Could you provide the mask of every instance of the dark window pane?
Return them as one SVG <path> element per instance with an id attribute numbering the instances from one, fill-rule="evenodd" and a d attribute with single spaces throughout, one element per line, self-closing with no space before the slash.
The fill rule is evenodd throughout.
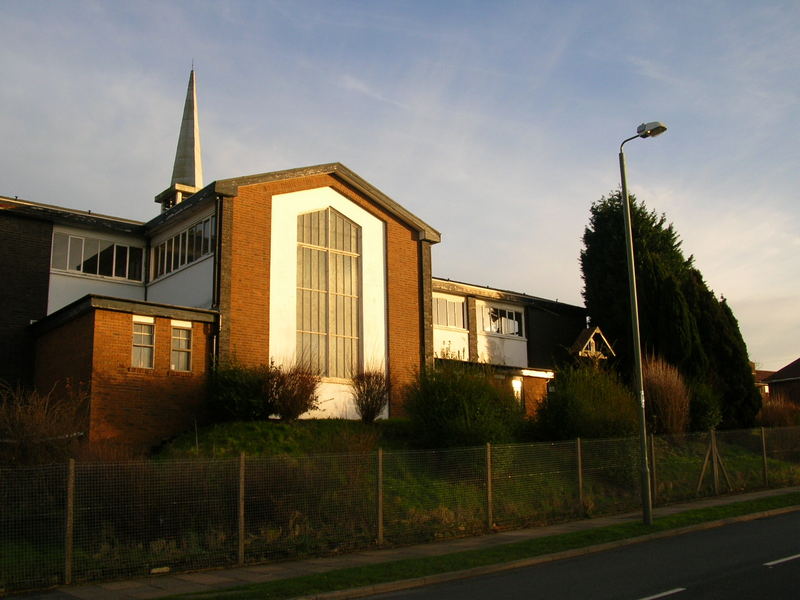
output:
<path id="1" fill-rule="evenodd" d="M 68 262 L 67 255 L 68 257 L 69 235 L 62 233 L 55 233 L 53 239 L 53 244 L 51 264 L 52 268 L 64 270 L 67 269 Z"/>
<path id="2" fill-rule="evenodd" d="M 165 268 L 164 272 L 167 273 L 171 272 L 173 269 L 173 239 L 169 239 L 165 244 L 166 255 L 165 256 Z"/>
<path id="3" fill-rule="evenodd" d="M 98 273 L 105 276 L 113 276 L 114 251 L 114 247 L 113 243 L 102 240 L 100 240 L 99 264 Z"/>
<path id="4" fill-rule="evenodd" d="M 143 255 L 143 248 L 129 247 L 128 270 L 128 279 L 137 281 L 141 281 L 142 277 Z"/>
<path id="5" fill-rule="evenodd" d="M 203 235 L 202 244 L 202 254 L 204 255 L 210 253 L 210 220 L 205 220 L 202 224 Z"/>
<path id="6" fill-rule="evenodd" d="M 84 259 L 82 271 L 85 273 L 94 274 L 98 274 L 98 262 L 99 240 L 97 239 L 88 238 L 84 240 Z"/>
<path id="7" fill-rule="evenodd" d="M 210 240 L 209 253 L 214 253 L 216 249 L 216 217 L 212 216 L 210 219 Z"/>
<path id="8" fill-rule="evenodd" d="M 69 239 L 69 249 L 68 270 L 79 271 L 80 272 L 83 260 L 83 238 L 71 237 Z"/>
<path id="9" fill-rule="evenodd" d="M 124 278 L 127 277 L 127 267 L 128 247 L 121 245 L 115 245 L 115 268 L 114 273 L 116 277 Z"/>

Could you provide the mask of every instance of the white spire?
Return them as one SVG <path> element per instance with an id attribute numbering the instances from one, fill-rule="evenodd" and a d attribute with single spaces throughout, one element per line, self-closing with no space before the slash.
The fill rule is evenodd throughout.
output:
<path id="1" fill-rule="evenodd" d="M 203 187 L 203 174 L 201 152 L 201 146 L 194 69 L 192 69 L 190 75 L 174 165 L 171 184 L 182 184 L 199 189 Z"/>

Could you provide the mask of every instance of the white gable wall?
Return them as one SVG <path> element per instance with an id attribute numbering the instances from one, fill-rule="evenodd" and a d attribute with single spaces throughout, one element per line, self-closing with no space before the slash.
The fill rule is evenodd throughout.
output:
<path id="1" fill-rule="evenodd" d="M 270 288 L 270 356 L 276 363 L 288 366 L 294 364 L 296 356 L 297 222 L 297 215 L 331 207 L 361 227 L 361 337 L 363 365 L 369 369 L 385 369 L 387 362 L 386 236 L 385 223 L 331 188 L 326 187 L 272 196 Z M 357 418 L 347 381 L 325 378 L 319 388 L 320 405 L 318 410 L 303 416 L 317 418 Z"/>

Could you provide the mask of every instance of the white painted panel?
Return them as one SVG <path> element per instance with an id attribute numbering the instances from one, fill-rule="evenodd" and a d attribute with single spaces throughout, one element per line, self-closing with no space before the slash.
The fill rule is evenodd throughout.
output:
<path id="1" fill-rule="evenodd" d="M 386 274 L 385 237 L 385 224 L 380 220 L 331 188 L 326 187 L 273 196 L 272 213 L 270 281 L 270 358 L 280 364 L 290 365 L 295 362 L 296 340 L 297 215 L 304 213 L 331 207 L 361 227 L 362 243 L 361 267 L 362 273 L 362 326 L 361 339 L 364 365 L 368 368 L 384 368 L 387 363 Z M 323 407 L 327 416 L 336 417 L 346 415 L 355 416 L 347 385 L 330 382 L 323 383 L 327 395 Z"/>
<path id="2" fill-rule="evenodd" d="M 121 280 L 95 278 L 79 275 L 74 275 L 57 272 L 50 272 L 50 280 L 48 302 L 48 315 L 88 294 L 95 294 L 133 300 L 144 300 L 144 288 L 142 284 L 131 283 Z"/>
<path id="3" fill-rule="evenodd" d="M 452 328 L 447 328 L 433 327 L 433 345 L 434 355 L 438 358 L 446 358 L 466 361 L 469 360 L 468 332 L 464 331 L 459 331 Z"/>
<path id="4" fill-rule="evenodd" d="M 485 335 L 479 333 L 477 337 L 478 355 L 479 361 L 490 364 L 520 367 L 527 367 L 527 343 L 525 339 L 515 339 L 509 336 L 489 335 Z"/>
<path id="5" fill-rule="evenodd" d="M 354 405 L 350 386 L 344 383 L 328 382 L 322 382 L 318 389 L 318 398 L 319 400 L 318 409 L 304 414 L 300 418 L 313 418 L 317 419 L 328 418 L 359 419 Z M 385 408 L 378 418 L 388 418 L 388 409 Z"/>
<path id="6" fill-rule="evenodd" d="M 172 273 L 149 285 L 147 299 L 152 302 L 200 308 L 211 308 L 213 299 L 213 273 L 214 255 L 206 257 L 199 261 Z"/>

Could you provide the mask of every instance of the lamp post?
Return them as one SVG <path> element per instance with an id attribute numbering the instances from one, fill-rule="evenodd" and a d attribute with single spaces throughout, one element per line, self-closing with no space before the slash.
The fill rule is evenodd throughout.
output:
<path id="1" fill-rule="evenodd" d="M 626 244 L 633 345 L 634 353 L 634 376 L 635 390 L 638 396 L 639 407 L 641 457 L 641 486 L 643 521 L 645 525 L 652 525 L 652 501 L 650 485 L 650 474 L 648 461 L 646 423 L 645 416 L 645 398 L 643 386 L 643 377 L 636 283 L 633 246 L 631 211 L 627 188 L 625 159 L 623 149 L 624 143 L 639 138 L 655 137 L 668 129 L 662 122 L 651 122 L 638 126 L 636 135 L 626 139 L 620 144 L 619 159 Z"/>

